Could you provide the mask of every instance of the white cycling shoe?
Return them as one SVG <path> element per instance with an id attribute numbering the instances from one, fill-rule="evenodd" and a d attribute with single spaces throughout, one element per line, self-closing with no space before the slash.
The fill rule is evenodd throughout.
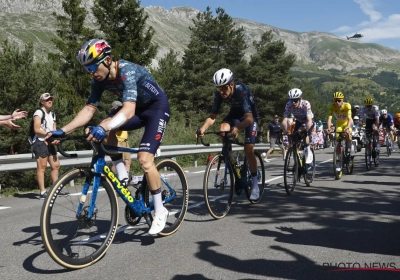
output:
<path id="1" fill-rule="evenodd" d="M 154 236 L 161 232 L 165 227 L 169 213 L 167 209 L 164 206 L 164 210 L 163 212 L 158 214 L 159 215 L 154 215 L 154 216 L 151 227 L 149 230 L 148 234 Z"/>

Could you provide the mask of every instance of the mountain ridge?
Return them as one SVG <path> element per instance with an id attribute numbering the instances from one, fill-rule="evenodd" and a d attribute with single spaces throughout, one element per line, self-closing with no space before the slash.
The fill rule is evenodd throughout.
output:
<path id="1" fill-rule="evenodd" d="M 245 39 L 248 46 L 244 55 L 248 60 L 255 50 L 252 46 L 252 42 L 261 39 L 261 35 L 266 31 L 272 30 L 275 39 L 284 40 L 288 52 L 296 55 L 297 59 L 296 66 L 301 70 L 310 69 L 314 71 L 320 71 L 334 69 L 341 71 L 348 72 L 366 69 L 398 71 L 397 65 L 400 61 L 400 51 L 373 43 L 365 43 L 361 41 L 352 41 L 327 32 L 314 31 L 306 32 L 299 32 L 283 29 L 266 24 L 252 21 L 248 19 L 232 18 L 238 27 L 243 27 L 245 31 Z M 6 0 L 0 0 L 1 40 L 7 39 L 21 46 L 28 41 L 33 41 L 38 59 L 51 49 L 51 38 L 55 37 L 55 20 L 51 12 L 62 12 L 62 0 L 47 1 L 43 0 L 22 0 L 18 1 Z M 159 45 L 159 51 L 152 65 L 157 66 L 157 61 L 172 49 L 179 53 L 179 58 L 181 58 L 190 40 L 190 32 L 189 27 L 194 25 L 192 20 L 196 18 L 197 13 L 202 11 L 186 6 L 174 7 L 169 10 L 159 6 L 149 6 L 144 8 L 149 15 L 147 25 L 152 26 L 155 30 L 153 41 Z M 91 27 L 95 27 L 93 14 L 89 13 L 86 23 Z M 87 0 L 84 6 L 89 10 L 93 5 L 93 0 Z"/>

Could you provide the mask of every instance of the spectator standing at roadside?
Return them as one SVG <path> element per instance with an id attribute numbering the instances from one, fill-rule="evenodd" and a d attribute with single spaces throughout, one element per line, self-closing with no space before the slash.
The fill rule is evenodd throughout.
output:
<path id="1" fill-rule="evenodd" d="M 285 150 L 282 143 L 282 131 L 281 124 L 279 121 L 279 116 L 275 114 L 274 119 L 274 120 L 269 123 L 267 129 L 267 140 L 270 144 L 270 149 L 268 150 L 266 155 L 264 159 L 265 162 L 269 162 L 268 157 L 274 149 L 276 143 L 280 148 L 282 152 L 283 161 L 285 158 Z"/>
<path id="2" fill-rule="evenodd" d="M 54 97 L 49 94 L 51 93 L 43 93 L 39 99 L 39 103 L 42 107 L 33 113 L 34 126 L 33 124 L 35 135 L 32 144 L 32 151 L 35 157 L 37 164 L 37 180 L 40 191 L 39 199 L 44 199 L 48 196 L 45 187 L 45 181 L 44 176 L 47 165 L 49 162 L 51 169 L 51 178 L 53 185 L 58 178 L 60 163 L 54 145 L 45 145 L 44 140 L 46 133 L 56 129 L 56 119 L 55 114 L 51 110 L 53 103 Z M 63 192 L 58 195 L 67 195 L 70 193 Z M 43 114 L 45 115 L 42 123 Z"/>

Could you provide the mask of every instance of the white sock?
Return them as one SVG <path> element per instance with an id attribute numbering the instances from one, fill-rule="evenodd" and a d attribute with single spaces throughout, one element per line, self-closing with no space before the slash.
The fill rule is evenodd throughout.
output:
<path id="1" fill-rule="evenodd" d="M 128 172 L 126 170 L 125 164 L 123 160 L 124 159 L 120 159 L 120 160 L 113 161 L 113 165 L 114 165 L 118 174 L 118 178 L 120 181 L 126 179 L 128 179 Z"/>
<path id="2" fill-rule="evenodd" d="M 164 211 L 164 207 L 163 205 L 161 192 L 160 192 L 156 194 L 152 194 L 152 195 L 154 206 L 155 215 L 159 214 L 157 213 L 162 213 Z"/>

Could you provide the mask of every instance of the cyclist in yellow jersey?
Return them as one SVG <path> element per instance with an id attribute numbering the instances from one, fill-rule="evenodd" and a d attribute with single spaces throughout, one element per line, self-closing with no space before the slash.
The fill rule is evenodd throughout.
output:
<path id="1" fill-rule="evenodd" d="M 354 147 L 351 142 L 352 126 L 353 122 L 352 117 L 351 107 L 350 103 L 344 102 L 344 94 L 341 92 L 335 92 L 333 95 L 333 104 L 330 104 L 329 111 L 329 116 L 327 122 L 328 128 L 330 127 L 332 122 L 332 116 L 334 116 L 336 120 L 336 132 L 345 132 L 345 137 L 348 144 L 351 148 L 350 154 L 354 157 L 355 152 Z M 328 134 L 331 131 L 328 129 Z"/>

